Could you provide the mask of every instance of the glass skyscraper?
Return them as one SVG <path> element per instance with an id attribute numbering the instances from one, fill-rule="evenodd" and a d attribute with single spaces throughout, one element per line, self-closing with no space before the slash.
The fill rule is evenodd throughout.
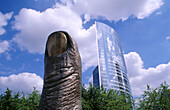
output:
<path id="1" fill-rule="evenodd" d="M 121 47 L 119 38 L 117 34 L 114 29 L 109 26 L 99 22 L 96 22 L 96 35 L 98 51 L 98 65 L 93 72 L 93 83 L 95 87 L 100 87 L 102 84 L 104 88 L 108 89 L 112 89 L 117 90 L 121 92 L 130 94 L 131 96 L 131 93 L 129 81 L 127 75 L 127 71 L 123 55 Z"/>

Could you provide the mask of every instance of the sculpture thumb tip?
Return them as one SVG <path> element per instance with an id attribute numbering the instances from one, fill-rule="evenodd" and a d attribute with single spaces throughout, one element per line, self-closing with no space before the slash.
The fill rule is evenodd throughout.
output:
<path id="1" fill-rule="evenodd" d="M 67 39 L 66 35 L 62 32 L 56 32 L 54 33 L 53 33 L 48 37 L 47 46 L 48 55 L 51 56 L 56 56 L 60 54 L 61 54 L 67 50 Z"/>

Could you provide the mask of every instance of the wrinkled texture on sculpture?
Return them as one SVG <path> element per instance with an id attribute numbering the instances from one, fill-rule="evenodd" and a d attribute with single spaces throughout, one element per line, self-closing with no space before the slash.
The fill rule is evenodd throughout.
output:
<path id="1" fill-rule="evenodd" d="M 76 42 L 75 41 L 68 33 L 62 31 L 58 31 L 51 34 L 48 38 L 46 46 L 45 57 L 45 65 L 44 82 L 43 89 L 40 102 L 39 109 L 40 110 L 80 110 L 82 109 L 81 104 L 81 61 Z"/>

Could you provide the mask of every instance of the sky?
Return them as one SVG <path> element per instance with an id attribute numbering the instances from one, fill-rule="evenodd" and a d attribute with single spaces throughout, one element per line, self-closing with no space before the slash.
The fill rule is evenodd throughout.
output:
<path id="1" fill-rule="evenodd" d="M 95 29 L 95 20 L 106 24 L 110 26 L 118 33 L 124 55 L 133 97 L 140 96 L 146 88 L 147 84 L 154 88 L 159 87 L 160 84 L 165 81 L 170 85 L 170 13 L 170 0 L 14 0 L 1 0 L 0 3 L 0 93 L 6 90 L 6 86 L 14 92 L 21 91 L 28 93 L 33 92 L 33 87 L 37 87 L 37 90 L 42 91 L 44 71 L 44 58 L 45 44 L 48 36 L 55 31 L 67 31 L 77 42 L 82 61 L 82 82 L 87 88 L 89 83 L 93 80 L 92 72 L 97 64 L 97 53 Z"/>

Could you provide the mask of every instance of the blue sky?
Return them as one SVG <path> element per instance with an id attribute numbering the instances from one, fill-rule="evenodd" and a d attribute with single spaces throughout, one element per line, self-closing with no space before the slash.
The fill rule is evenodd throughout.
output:
<path id="1" fill-rule="evenodd" d="M 82 67 L 83 71 L 82 76 L 82 81 L 88 88 L 88 83 L 92 81 L 92 72 L 97 63 L 97 56 L 96 54 L 97 50 L 95 36 L 95 28 L 94 21 L 100 21 L 114 28 L 117 32 L 120 38 L 122 48 L 124 53 L 129 78 L 131 85 L 132 93 L 135 97 L 141 95 L 147 84 L 154 88 L 164 81 L 170 82 L 170 30 L 170 13 L 169 15 L 170 8 L 168 0 L 101 0 L 21 0 L 17 0 L 13 1 L 9 0 L 0 1 L 0 92 L 4 91 L 7 87 L 15 91 L 22 91 L 30 93 L 35 85 L 40 92 L 42 88 L 44 69 L 44 53 L 46 40 L 49 34 L 55 31 L 64 30 L 71 34 L 77 42 L 82 59 Z"/>

